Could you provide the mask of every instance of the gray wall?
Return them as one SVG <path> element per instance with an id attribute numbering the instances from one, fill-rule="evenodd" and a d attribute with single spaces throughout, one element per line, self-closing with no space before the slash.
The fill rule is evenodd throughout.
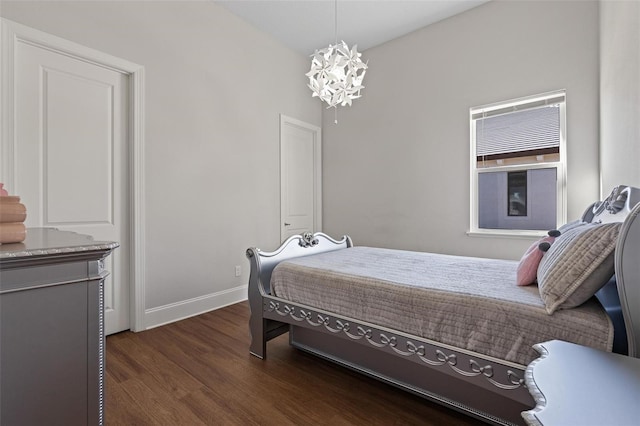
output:
<path id="1" fill-rule="evenodd" d="M 533 239 L 526 238 L 468 237 L 470 201 L 469 107 L 560 89 L 567 89 L 568 219 L 578 218 L 586 206 L 599 197 L 598 126 L 598 3 L 594 1 L 567 2 L 527 1 L 492 1 L 466 12 L 364 52 L 363 57 L 369 64 L 361 99 L 355 101 L 352 107 L 339 109 L 339 124 L 334 126 L 332 110 L 323 114 L 324 160 L 324 230 L 335 236 L 350 234 L 356 244 L 491 257 L 518 259 Z"/>
<path id="2" fill-rule="evenodd" d="M 365 52 L 370 65 L 362 97 L 350 108 L 339 109 L 339 125 L 333 125 L 333 111 L 325 111 L 309 94 L 303 74 L 308 71 L 308 59 L 291 51 L 211 2 L 0 2 L 2 16 L 146 66 L 146 98 L 147 308 L 160 308 L 243 286 L 248 281 L 244 251 L 250 245 L 273 249 L 279 242 L 278 113 L 282 113 L 324 127 L 324 230 L 335 236 L 349 233 L 357 244 L 517 259 L 530 243 L 531 239 L 475 238 L 466 235 L 469 223 L 469 107 L 563 88 L 567 89 L 569 220 L 579 217 L 585 206 L 599 196 L 599 41 L 603 42 L 603 100 L 616 80 L 616 69 L 638 52 L 628 45 L 610 59 L 605 52 L 606 38 L 617 34 L 621 14 L 626 32 L 638 31 L 637 15 L 626 16 L 626 9 L 638 6 L 603 3 L 603 34 L 599 37 L 598 2 L 552 2 L 494 1 Z M 623 160 L 629 173 L 637 172 L 637 159 Z M 243 277 L 233 277 L 234 264 L 244 265 Z M 618 85 L 623 88 L 639 83 L 630 76 Z M 618 122 L 607 118 L 603 101 L 603 125 Z M 603 144 L 620 139 L 603 134 Z M 613 170 L 603 162 L 603 178 Z M 619 11 L 614 16 L 604 11 L 605 6 Z M 638 118 L 638 100 L 630 105 Z M 613 73 L 605 86 L 605 72 Z M 609 45 L 620 46 L 614 37 Z"/>
<path id="3" fill-rule="evenodd" d="M 600 68 L 601 78 L 600 97 L 601 127 L 600 131 L 601 141 L 601 166 L 603 195 L 607 195 L 615 185 L 624 184 L 640 187 L 640 1 L 602 1 L 600 5 L 600 49 L 601 61 Z"/>
<path id="4" fill-rule="evenodd" d="M 249 266 L 244 253 L 250 245 L 274 250 L 280 242 L 279 169 L 279 113 L 321 126 L 321 104 L 311 97 L 304 76 L 309 67 L 308 58 L 290 50 L 212 2 L 159 1 L 125 2 L 16 2 L 2 1 L 0 13 L 3 17 L 145 66 L 146 84 L 146 176 L 146 242 L 146 309 L 166 309 L 166 315 L 156 311 L 154 317 L 169 321 L 194 309 L 211 309 L 217 307 L 219 294 L 227 298 L 226 291 L 245 298 Z M 243 265 L 243 275 L 236 278 L 234 265 Z"/>

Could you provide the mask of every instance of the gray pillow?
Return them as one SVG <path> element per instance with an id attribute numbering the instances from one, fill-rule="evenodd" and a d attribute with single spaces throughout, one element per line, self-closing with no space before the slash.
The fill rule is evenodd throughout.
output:
<path id="1" fill-rule="evenodd" d="M 538 268 L 537 275 L 540 294 L 549 315 L 559 309 L 566 309 L 578 306 L 593 296 L 610 278 L 614 272 L 614 252 L 621 223 L 609 223 L 607 224 L 587 224 L 570 229 L 557 238 L 543 257 Z"/>
<path id="2" fill-rule="evenodd" d="M 585 225 L 588 222 L 585 222 L 580 219 L 570 222 L 565 224 L 559 227 L 558 230 L 562 234 L 563 234 L 576 227 Z"/>

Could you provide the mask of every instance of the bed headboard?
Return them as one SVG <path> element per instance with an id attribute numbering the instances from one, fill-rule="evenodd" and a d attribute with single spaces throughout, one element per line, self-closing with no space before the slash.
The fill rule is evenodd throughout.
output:
<path id="1" fill-rule="evenodd" d="M 583 214 L 582 220 L 586 222 L 601 223 L 623 222 L 633 209 L 640 201 L 640 189 L 634 187 L 623 185 L 619 185 L 614 188 L 607 198 L 601 201 L 592 204 Z"/>
<path id="2" fill-rule="evenodd" d="M 618 238 L 615 254 L 615 281 L 602 288 L 597 297 L 611 315 L 610 308 L 620 311 L 626 333 L 627 354 L 640 359 L 640 217 L 640 188 L 621 185 L 614 188 L 611 193 L 605 200 L 595 203 L 584 212 L 582 220 L 587 222 L 598 223 L 622 222 L 622 226 Z M 617 305 L 619 297 L 619 308 Z"/>
<path id="3" fill-rule="evenodd" d="M 626 328 L 629 351 L 627 355 L 640 358 L 640 240 L 640 203 L 636 203 L 635 207 L 629 212 L 621 228 L 616 247 L 615 262 L 616 280 L 621 307 Z"/>

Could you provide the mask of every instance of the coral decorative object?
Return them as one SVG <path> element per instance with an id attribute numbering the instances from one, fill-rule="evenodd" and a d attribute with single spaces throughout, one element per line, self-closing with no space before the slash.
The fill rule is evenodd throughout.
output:
<path id="1" fill-rule="evenodd" d="M 22 223 L 15 223 L 0 223 L 0 244 L 16 243 L 24 241 L 26 237 L 26 226 Z"/>
<path id="2" fill-rule="evenodd" d="M 24 204 L 20 203 L 20 197 L 16 196 L 0 196 L 0 223 L 20 222 L 24 222 L 26 219 L 26 208 Z"/>
<path id="3" fill-rule="evenodd" d="M 20 202 L 20 196 L 9 196 L 7 191 L 3 188 L 3 184 L 0 183 L 0 244 L 15 243 L 22 242 L 26 237 L 26 228 L 24 224 L 26 217 L 26 207 Z"/>

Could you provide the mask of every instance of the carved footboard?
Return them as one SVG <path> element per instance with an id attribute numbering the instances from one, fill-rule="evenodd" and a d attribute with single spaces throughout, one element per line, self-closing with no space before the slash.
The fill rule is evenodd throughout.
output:
<path id="1" fill-rule="evenodd" d="M 250 353 L 262 359 L 266 359 L 266 343 L 273 338 L 288 331 L 290 326 L 284 321 L 280 321 L 277 317 L 269 318 L 263 315 L 263 303 L 268 303 L 262 299 L 272 295 L 270 285 L 272 271 L 278 263 L 285 260 L 303 256 L 352 247 L 351 237 L 345 236 L 340 240 L 335 240 L 324 233 L 306 234 L 293 236 L 288 239 L 275 252 L 264 252 L 257 248 L 249 248 L 246 253 L 251 265 L 248 296 L 251 311 L 250 324 L 251 340 Z"/>
<path id="2" fill-rule="evenodd" d="M 532 407 L 534 403 L 524 384 L 524 366 L 486 357 L 476 353 L 445 345 L 409 334 L 280 299 L 267 296 L 264 302 L 264 316 L 270 318 L 277 318 L 290 323 L 290 343 L 297 348 L 345 366 L 487 422 L 504 425 L 521 423 L 520 413 Z"/>

